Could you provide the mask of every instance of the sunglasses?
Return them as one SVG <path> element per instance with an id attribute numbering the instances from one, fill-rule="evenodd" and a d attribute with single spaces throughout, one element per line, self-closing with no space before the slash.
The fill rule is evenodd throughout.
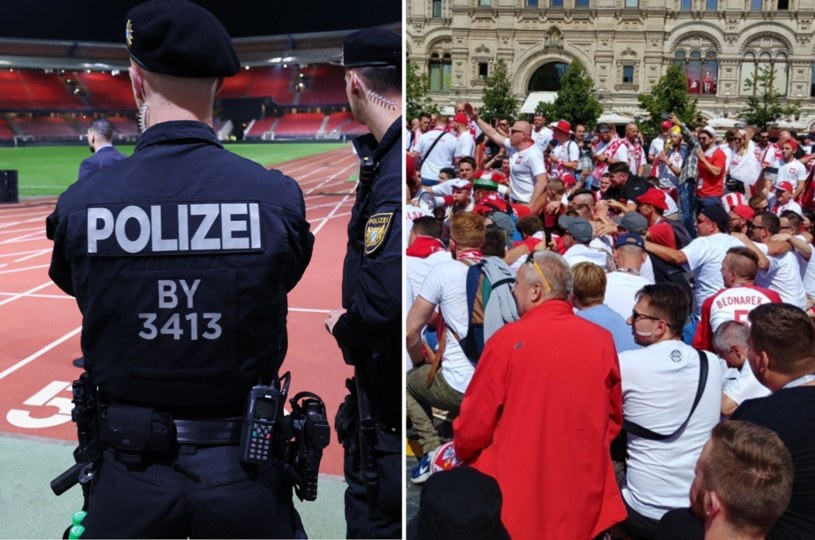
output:
<path id="1" fill-rule="evenodd" d="M 525 262 L 526 263 L 531 263 L 538 274 L 541 278 L 544 287 L 547 293 L 552 292 L 552 288 L 550 284 L 539 265 L 535 260 L 534 256 L 537 251 L 532 251 L 534 252 L 529 253 Z"/>
<path id="2" fill-rule="evenodd" d="M 633 324 L 642 319 L 657 321 L 664 320 L 660 317 L 656 317 L 640 313 L 639 314 L 636 310 L 632 310 L 631 319 Z"/>

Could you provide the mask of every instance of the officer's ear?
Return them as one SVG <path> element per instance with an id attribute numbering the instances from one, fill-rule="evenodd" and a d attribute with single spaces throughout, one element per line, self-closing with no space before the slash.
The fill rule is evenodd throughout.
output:
<path id="1" fill-rule="evenodd" d="M 144 87 L 145 81 L 140 69 L 132 63 L 128 70 L 131 79 L 131 83 L 134 94 L 134 96 L 139 103 L 146 101 Z"/>
<path id="2" fill-rule="evenodd" d="M 348 74 L 351 91 L 357 94 L 364 94 L 365 90 L 364 86 L 361 80 L 357 74 L 353 70 L 349 70 Z"/>

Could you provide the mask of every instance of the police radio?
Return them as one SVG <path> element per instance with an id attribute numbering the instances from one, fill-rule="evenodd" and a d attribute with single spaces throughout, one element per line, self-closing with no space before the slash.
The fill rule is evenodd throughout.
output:
<path id="1" fill-rule="evenodd" d="M 275 380 L 272 386 L 258 385 L 252 388 L 247 399 L 240 442 L 241 461 L 256 464 L 270 462 L 274 457 L 273 452 L 275 437 L 275 425 L 278 420 L 278 415 L 282 410 L 282 405 L 285 400 L 290 380 L 290 375 L 288 371 L 283 377 L 285 381 L 282 392 L 279 388 L 279 382 Z"/>

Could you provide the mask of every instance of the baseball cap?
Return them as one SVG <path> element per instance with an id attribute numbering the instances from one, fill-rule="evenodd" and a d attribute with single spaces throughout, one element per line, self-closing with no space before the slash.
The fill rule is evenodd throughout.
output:
<path id="1" fill-rule="evenodd" d="M 782 144 L 789 144 L 794 152 L 797 151 L 798 147 L 799 146 L 797 141 L 793 139 L 788 139 Z"/>
<path id="2" fill-rule="evenodd" d="M 611 131 L 612 131 L 610 127 L 607 123 L 602 123 L 597 126 L 597 132 L 600 133 L 607 133 Z"/>
<path id="3" fill-rule="evenodd" d="M 670 129 L 673 127 L 673 123 L 669 120 L 666 120 L 661 123 L 661 127 L 664 131 L 666 129 Z"/>
<path id="4" fill-rule="evenodd" d="M 482 189 L 486 190 L 497 191 L 499 185 L 494 181 L 490 179 L 481 177 L 476 179 L 473 184 L 474 189 Z"/>
<path id="5" fill-rule="evenodd" d="M 729 233 L 729 215 L 721 205 L 715 204 L 711 205 L 705 206 L 701 209 L 701 214 L 706 216 L 707 218 L 716 223 L 720 231 L 724 233 Z"/>
<path id="6" fill-rule="evenodd" d="M 636 198 L 636 201 L 642 204 L 648 204 L 664 211 L 668 209 L 668 206 L 666 202 L 664 193 L 660 190 L 655 188 L 650 188 L 643 193 L 643 194 Z"/>
<path id="7" fill-rule="evenodd" d="M 744 219 L 748 221 L 752 221 L 755 216 L 755 211 L 748 205 L 741 204 L 735 206 L 731 208 L 730 212 L 734 213 L 739 217 Z"/>
<path id="8" fill-rule="evenodd" d="M 783 182 L 778 183 L 776 187 L 777 190 L 781 190 L 783 191 L 790 192 L 790 193 L 794 191 L 794 187 L 793 186 L 790 182 L 786 181 L 781 181 Z"/>
<path id="9" fill-rule="evenodd" d="M 135 62 L 148 71 L 179 77 L 195 78 L 226 77 L 235 75 L 240 70 L 240 62 L 234 49 L 232 41 L 226 30 L 217 18 L 205 9 L 187 0 L 152 0 L 134 7 L 127 13 L 125 35 L 128 52 Z"/>
<path id="10" fill-rule="evenodd" d="M 402 40 L 400 35 L 390 30 L 383 28 L 366 28 L 347 35 L 343 42 L 342 56 L 337 63 L 347 68 L 374 66 L 400 66 L 402 55 L 401 50 Z"/>
<path id="11" fill-rule="evenodd" d="M 593 239 L 593 229 L 590 223 L 581 217 L 574 217 L 565 215 L 561 215 L 558 220 L 558 225 L 565 231 L 575 238 L 578 243 L 587 244 Z"/>
<path id="12" fill-rule="evenodd" d="M 682 134 L 682 130 L 680 126 L 675 126 L 671 127 L 671 134 L 674 135 L 680 135 Z"/>
<path id="13" fill-rule="evenodd" d="M 614 221 L 622 228 L 631 233 L 644 234 L 648 227 L 648 223 L 645 217 L 637 212 L 633 211 L 627 213 L 621 217 L 614 218 Z"/>
<path id="14" fill-rule="evenodd" d="M 576 179 L 574 175 L 569 173 L 564 173 L 560 175 L 560 179 L 567 188 L 575 185 L 576 183 Z"/>
<path id="15" fill-rule="evenodd" d="M 701 129 L 701 131 L 706 133 L 712 138 L 715 140 L 717 136 L 715 130 L 710 126 L 706 126 Z"/>
<path id="16" fill-rule="evenodd" d="M 457 189 L 462 190 L 469 189 L 473 186 L 468 180 L 462 179 L 458 179 L 450 181 L 450 185 L 453 189 Z"/>
<path id="17" fill-rule="evenodd" d="M 467 124 L 468 122 L 468 118 L 466 114 L 462 113 L 456 113 L 454 117 L 454 122 L 456 123 L 463 124 Z"/>
<path id="18" fill-rule="evenodd" d="M 614 247 L 619 248 L 623 246 L 635 246 L 645 250 L 645 244 L 643 238 L 639 234 L 633 233 L 625 233 L 620 235 L 615 242 Z"/>

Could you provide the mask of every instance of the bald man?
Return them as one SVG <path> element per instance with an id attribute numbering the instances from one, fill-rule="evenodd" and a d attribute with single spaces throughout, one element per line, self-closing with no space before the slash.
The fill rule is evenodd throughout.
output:
<path id="1" fill-rule="evenodd" d="M 508 154 L 510 162 L 510 198 L 513 203 L 530 205 L 543 194 L 548 180 L 542 151 L 534 142 L 532 138 L 532 127 L 530 123 L 525 121 L 516 121 L 510 129 L 508 137 L 500 133 L 481 118 L 476 116 L 477 123 L 487 137 L 500 146 L 504 147 Z"/>

